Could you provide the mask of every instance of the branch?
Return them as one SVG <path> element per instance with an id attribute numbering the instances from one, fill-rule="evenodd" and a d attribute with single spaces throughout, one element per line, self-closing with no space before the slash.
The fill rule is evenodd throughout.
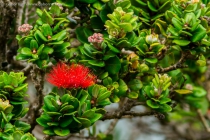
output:
<path id="1" fill-rule="evenodd" d="M 166 117 L 162 114 L 157 112 L 152 111 L 150 112 L 140 112 L 126 111 L 127 112 L 123 112 L 122 115 L 118 115 L 120 114 L 118 112 L 110 113 L 105 114 L 103 118 L 101 119 L 103 120 L 112 119 L 116 119 L 125 118 L 123 117 L 128 118 L 125 116 L 136 117 L 150 116 L 154 116 L 153 115 L 158 118 L 160 119 L 164 119 Z"/>
<path id="2" fill-rule="evenodd" d="M 210 128 L 208 123 L 202 114 L 201 110 L 199 109 L 198 108 L 197 112 L 200 118 L 200 119 L 202 122 L 207 132 L 210 132 Z"/>
<path id="3" fill-rule="evenodd" d="M 26 0 L 23 0 L 22 3 L 20 3 L 18 4 L 19 8 L 18 6 L 17 16 L 16 29 L 17 30 L 20 25 L 21 27 L 22 21 L 22 19 L 24 7 L 26 3 Z"/>
<path id="4" fill-rule="evenodd" d="M 188 53 L 182 53 L 182 55 L 178 62 L 175 64 L 171 66 L 164 68 L 157 68 L 157 72 L 159 73 L 163 73 L 178 69 L 179 68 L 187 68 L 188 66 L 183 64 L 183 61 L 184 63 L 186 56 L 187 58 Z"/>
<path id="5" fill-rule="evenodd" d="M 122 117 L 124 112 L 127 111 L 129 111 L 134 105 L 134 103 L 135 101 L 129 99 L 128 101 L 127 99 L 127 101 L 122 108 L 123 109 L 119 109 L 118 111 L 110 113 L 106 113 L 102 119 L 100 120 L 114 119 L 118 119 Z"/>
<path id="6" fill-rule="evenodd" d="M 25 18 L 24 23 L 28 23 L 29 9 L 29 5 L 30 1 L 28 0 L 25 2 L 26 7 L 25 8 Z"/>
<path id="7" fill-rule="evenodd" d="M 30 106 L 29 112 L 28 113 L 26 117 L 28 119 L 28 123 L 32 126 L 31 127 L 29 131 L 29 132 L 33 132 L 32 131 L 35 127 L 37 123 L 36 122 L 36 118 L 38 118 L 40 116 L 41 112 L 41 108 L 43 104 L 43 95 L 44 81 L 44 77 L 45 73 L 36 67 L 36 65 L 33 65 L 33 69 L 31 71 L 31 75 L 32 81 L 34 84 L 37 91 L 37 97 L 35 101 Z"/>
<path id="8" fill-rule="evenodd" d="M 156 112 L 153 111 L 149 112 L 144 112 L 142 113 L 130 111 L 131 108 L 137 105 L 145 105 L 144 103 L 135 101 L 135 100 L 128 99 L 126 103 L 124 104 L 122 108 L 114 112 L 107 112 L 103 117 L 101 120 L 115 119 L 119 119 L 124 117 L 127 116 L 139 117 L 146 116 L 155 115 L 153 116 L 160 118 L 158 119 L 163 119 L 165 116 L 163 114 Z"/>
<path id="9" fill-rule="evenodd" d="M 106 134 L 110 134 L 112 132 L 116 125 L 118 121 L 118 119 L 116 119 L 112 122 L 111 123 L 109 127 L 105 133 Z"/>
<path id="10" fill-rule="evenodd" d="M 32 64 L 28 64 L 25 68 L 20 71 L 24 73 L 24 75 L 28 75 L 26 74 L 29 73 L 33 67 L 33 65 Z"/>

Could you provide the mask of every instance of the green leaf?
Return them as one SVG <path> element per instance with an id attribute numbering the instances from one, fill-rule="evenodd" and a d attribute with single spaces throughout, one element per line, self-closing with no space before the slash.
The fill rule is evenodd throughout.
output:
<path id="1" fill-rule="evenodd" d="M 96 60 L 90 60 L 87 62 L 91 65 L 100 67 L 104 67 L 105 65 L 104 61 Z"/>
<path id="2" fill-rule="evenodd" d="M 159 105 L 155 102 L 151 100 L 147 100 L 146 102 L 148 106 L 154 109 L 160 108 L 159 107 Z"/>
<path id="3" fill-rule="evenodd" d="M 54 50 L 53 49 L 53 48 L 46 46 L 45 46 L 42 51 L 42 53 L 48 54 L 52 54 Z"/>
<path id="4" fill-rule="evenodd" d="M 119 53 L 121 51 L 119 50 L 109 43 L 107 43 L 107 44 L 111 51 L 116 52 L 114 53 Z"/>
<path id="5" fill-rule="evenodd" d="M 109 59 L 106 61 L 106 65 L 105 69 L 111 74 L 117 74 L 121 68 L 121 64 L 120 59 L 116 56 L 114 57 L 113 57 Z"/>
<path id="6" fill-rule="evenodd" d="M 75 107 L 71 105 L 67 105 L 63 107 L 62 107 L 59 112 L 67 113 Z"/>
<path id="7" fill-rule="evenodd" d="M 59 41 L 63 41 L 67 36 L 67 34 L 66 30 L 63 30 L 58 33 L 52 36 L 53 37 L 49 40 L 55 40 L 59 42 Z M 51 44 L 52 44 L 52 43 L 51 42 Z"/>
<path id="8" fill-rule="evenodd" d="M 84 105 L 82 104 L 87 100 L 88 96 L 88 92 L 85 90 L 81 90 L 81 96 L 77 99 L 80 101 L 80 105 Z"/>
<path id="9" fill-rule="evenodd" d="M 186 46 L 190 44 L 190 41 L 188 40 L 173 40 L 173 44 L 174 43 L 180 46 Z"/>
<path id="10" fill-rule="evenodd" d="M 22 55 L 24 54 L 19 54 L 16 56 L 16 60 L 25 60 L 30 58 L 32 56 Z"/>
<path id="11" fill-rule="evenodd" d="M 37 8 L 36 11 L 37 14 L 40 18 L 42 16 L 43 12 L 41 9 Z"/>
<path id="12" fill-rule="evenodd" d="M 154 12 L 157 12 L 158 11 L 153 4 L 155 4 L 149 1 L 147 1 L 147 4 L 150 10 Z"/>
<path id="13" fill-rule="evenodd" d="M 122 7 L 122 9 L 128 9 L 131 5 L 131 4 L 130 0 L 126 0 L 122 1 L 118 1 L 116 4 L 116 7 Z"/>
<path id="14" fill-rule="evenodd" d="M 191 94 L 193 92 L 191 90 L 185 89 L 180 89 L 176 90 L 173 90 L 176 92 L 180 94 Z"/>
<path id="15" fill-rule="evenodd" d="M 111 78 L 109 77 L 105 78 L 103 81 L 103 85 L 107 87 L 108 85 L 112 85 L 112 83 L 113 83 Z"/>
<path id="16" fill-rule="evenodd" d="M 34 36 L 39 43 L 41 42 L 39 41 L 44 41 L 47 42 L 48 40 L 39 30 L 36 30 L 35 34 L 34 32 Z M 40 40 L 40 39 L 41 39 L 42 40 Z"/>
<path id="17" fill-rule="evenodd" d="M 64 42 L 64 43 L 56 45 L 54 45 L 53 50 L 54 48 L 54 52 L 60 52 L 64 50 L 70 46 L 70 43 L 68 42 Z"/>
<path id="18" fill-rule="evenodd" d="M 49 24 L 43 24 L 41 28 L 42 30 L 42 32 L 45 37 L 52 36 L 52 30 Z"/>
<path id="19" fill-rule="evenodd" d="M 158 59 L 156 58 L 145 58 L 145 62 L 146 61 L 150 63 L 154 64 L 158 62 Z"/>
<path id="20" fill-rule="evenodd" d="M 42 116 L 36 119 L 36 120 L 38 124 L 44 127 L 48 127 L 47 122 L 51 121 L 52 119 L 47 115 L 40 115 Z"/>
<path id="21" fill-rule="evenodd" d="M 26 90 L 28 85 L 27 83 L 24 84 L 14 89 L 14 92 L 18 92 L 22 90 Z"/>
<path id="22" fill-rule="evenodd" d="M 53 129 L 54 133 L 58 135 L 59 136 L 67 136 L 70 132 L 71 131 L 67 128 L 61 128 L 57 127 Z"/>
<path id="23" fill-rule="evenodd" d="M 15 131 L 12 135 L 14 139 L 15 140 L 20 140 L 23 134 L 21 131 Z"/>
<path id="24" fill-rule="evenodd" d="M 59 6 L 54 4 L 54 5 L 51 6 L 50 11 L 53 15 L 59 16 L 61 12 L 60 8 L 59 7 Z"/>
<path id="25" fill-rule="evenodd" d="M 104 23 L 109 19 L 107 15 L 111 13 L 112 11 L 109 6 L 104 6 L 104 8 L 100 11 L 100 15 L 99 15 L 101 19 Z"/>
<path id="26" fill-rule="evenodd" d="M 68 116 L 65 116 L 61 118 L 60 123 L 59 125 L 63 128 L 68 127 L 66 126 L 70 125 L 73 120 L 74 119 Z"/>
<path id="27" fill-rule="evenodd" d="M 94 116 L 93 116 L 89 119 L 93 125 L 93 123 L 94 123 L 102 117 L 102 114 L 95 113 Z"/>
<path id="28" fill-rule="evenodd" d="M 126 83 L 121 79 L 120 79 L 118 83 L 119 83 L 119 87 L 118 90 L 120 90 L 116 93 L 119 95 L 124 95 L 128 89 L 128 87 Z"/>
<path id="29" fill-rule="evenodd" d="M 56 107 L 54 106 L 53 105 L 51 101 L 51 97 L 53 100 L 53 96 L 49 95 L 47 96 L 45 96 L 44 99 L 44 106 L 46 106 L 49 112 L 50 111 L 57 111 Z"/>
<path id="30" fill-rule="evenodd" d="M 47 24 L 51 25 L 55 22 L 54 21 L 50 14 L 44 9 L 43 13 L 41 17 L 41 20 L 45 23 L 49 23 Z"/>
<path id="31" fill-rule="evenodd" d="M 91 126 L 91 121 L 85 118 L 83 118 L 77 117 L 78 120 L 82 123 L 83 127 L 85 127 L 86 128 Z"/>
<path id="32" fill-rule="evenodd" d="M 17 120 L 17 122 L 16 120 L 14 124 L 16 128 L 16 129 L 20 131 L 26 132 L 32 127 L 30 125 L 24 122 Z"/>
<path id="33" fill-rule="evenodd" d="M 21 48 L 21 54 L 28 56 L 31 56 L 32 54 L 31 49 L 26 47 L 22 47 L 24 48 Z"/>
<path id="34" fill-rule="evenodd" d="M 202 67 L 205 66 L 206 66 L 206 59 L 204 55 L 200 55 L 199 58 L 200 59 L 196 61 L 196 63 L 197 65 Z"/>
<path id="35" fill-rule="evenodd" d="M 91 95 L 95 98 L 97 98 L 99 93 L 100 86 L 98 85 L 94 85 L 92 89 Z"/>
<path id="36" fill-rule="evenodd" d="M 44 47 L 44 44 L 43 44 L 38 48 L 37 53 L 39 55 L 40 55 Z"/>
<path id="37" fill-rule="evenodd" d="M 111 102 L 116 103 L 120 101 L 119 97 L 117 95 L 114 95 L 110 96 L 110 98 Z M 98 104 L 99 104 L 99 103 L 98 102 Z"/>
<path id="38" fill-rule="evenodd" d="M 208 92 L 201 87 L 193 86 L 193 96 L 200 97 L 202 97 L 206 95 L 207 93 Z"/>
<path id="39" fill-rule="evenodd" d="M 206 61 L 201 60 L 197 60 L 196 62 L 196 66 L 197 65 L 201 67 L 206 66 Z"/>
<path id="40" fill-rule="evenodd" d="M 133 26 L 129 23 L 121 23 L 119 24 L 120 28 L 124 29 L 125 32 L 131 32 L 133 30 Z"/>
<path id="41" fill-rule="evenodd" d="M 30 44 L 30 48 L 31 50 L 36 49 L 37 50 L 38 49 L 38 45 L 37 41 L 33 39 L 34 40 L 31 40 Z"/>
<path id="42" fill-rule="evenodd" d="M 181 30 L 182 30 L 183 25 L 184 24 L 180 22 L 177 18 L 173 17 L 172 20 L 172 22 L 176 29 Z"/>
<path id="43" fill-rule="evenodd" d="M 179 36 L 179 32 L 178 29 L 175 28 L 170 25 L 169 24 L 168 30 L 171 34 L 175 36 Z"/>
<path id="44" fill-rule="evenodd" d="M 164 104 L 170 102 L 172 100 L 169 98 L 162 98 L 160 99 L 159 100 L 160 104 Z"/>
<path id="45" fill-rule="evenodd" d="M 143 86 L 142 82 L 141 81 L 137 79 L 135 79 L 131 80 L 128 84 L 128 86 L 131 90 L 136 91 L 140 90 Z"/>
<path id="46" fill-rule="evenodd" d="M 99 79 L 103 79 L 107 77 L 108 77 L 108 72 L 104 72 L 104 73 L 100 75 Z"/>
<path id="47" fill-rule="evenodd" d="M 77 30 L 75 32 L 78 40 L 83 43 L 90 43 L 88 41 L 88 37 L 92 35 L 93 33 L 89 28 L 83 27 L 79 27 L 75 29 Z"/>
<path id="48" fill-rule="evenodd" d="M 104 4 L 102 2 L 96 1 L 93 5 L 94 8 L 100 11 L 102 10 Z"/>
<path id="49" fill-rule="evenodd" d="M 110 97 L 111 93 L 112 92 L 108 91 L 99 95 L 97 101 L 99 102 L 104 100 Z"/>
<path id="50" fill-rule="evenodd" d="M 87 110 L 87 111 L 83 113 L 82 117 L 85 118 L 89 119 L 93 117 L 94 117 L 95 113 L 95 111 L 91 110 Z"/>
<path id="51" fill-rule="evenodd" d="M 191 41 L 194 42 L 200 41 L 200 40 L 204 38 L 206 34 L 206 30 L 202 25 L 198 25 L 197 29 L 193 32 L 193 36 L 191 37 Z"/>
<path id="52" fill-rule="evenodd" d="M 74 0 L 55 0 L 64 6 L 70 8 L 74 7 Z"/>
<path id="53" fill-rule="evenodd" d="M 133 99 L 137 99 L 138 98 L 138 94 L 139 93 L 135 92 L 131 91 L 133 92 L 129 92 L 127 95 L 128 98 Z"/>
<path id="54" fill-rule="evenodd" d="M 103 29 L 104 28 L 104 24 L 100 18 L 101 17 L 95 16 L 91 18 L 90 21 L 91 25 L 93 29 Z"/>
<path id="55" fill-rule="evenodd" d="M 52 135 L 50 136 L 55 135 L 54 130 L 53 132 L 53 128 L 44 128 L 43 132 L 48 135 Z"/>
<path id="56" fill-rule="evenodd" d="M 58 112 L 48 112 L 46 113 L 50 116 L 61 116 L 62 114 Z"/>
<path id="57" fill-rule="evenodd" d="M 78 0 L 78 1 L 86 3 L 90 3 L 88 4 L 96 2 L 98 0 Z"/>
<path id="58" fill-rule="evenodd" d="M 159 110 L 160 108 L 161 112 L 168 112 L 172 111 L 172 110 L 171 106 L 170 106 L 166 104 L 162 104 L 161 106 L 160 104 Z"/>

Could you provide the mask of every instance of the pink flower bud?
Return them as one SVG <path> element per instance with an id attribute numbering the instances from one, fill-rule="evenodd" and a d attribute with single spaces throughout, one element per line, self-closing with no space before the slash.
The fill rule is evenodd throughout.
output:
<path id="1" fill-rule="evenodd" d="M 28 33 L 28 32 L 34 27 L 28 24 L 24 24 L 18 27 L 18 32 L 24 34 Z"/>
<path id="2" fill-rule="evenodd" d="M 102 43 L 103 41 L 103 34 L 99 33 L 94 33 L 93 35 L 88 37 L 88 41 L 91 43 Z"/>

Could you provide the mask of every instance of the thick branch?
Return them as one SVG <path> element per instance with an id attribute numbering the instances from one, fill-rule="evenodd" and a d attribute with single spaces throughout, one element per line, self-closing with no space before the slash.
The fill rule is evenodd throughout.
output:
<path id="1" fill-rule="evenodd" d="M 118 119 L 122 118 L 126 116 L 137 117 L 150 116 L 154 115 L 154 116 L 159 118 L 162 119 L 165 117 L 163 114 L 156 112 L 150 111 L 152 112 L 140 112 L 126 111 L 127 112 L 123 112 L 122 115 L 118 115 L 120 114 L 118 112 L 110 113 L 105 114 L 103 118 L 102 119 L 102 120 L 113 119 Z"/>
<path id="2" fill-rule="evenodd" d="M 124 105 L 125 106 L 121 107 L 123 108 L 115 112 L 105 114 L 103 118 L 102 119 L 102 120 L 111 119 L 118 119 L 122 117 L 124 112 L 127 111 L 129 111 L 134 105 L 135 101 L 129 99 Z"/>
<path id="3" fill-rule="evenodd" d="M 171 66 L 164 68 L 157 68 L 157 72 L 159 73 L 163 73 L 178 69 L 179 68 L 187 68 L 188 66 L 183 64 L 183 61 L 184 63 L 186 56 L 187 58 L 188 53 L 182 53 L 182 55 L 178 62 Z"/>
<path id="4" fill-rule="evenodd" d="M 37 91 L 37 97 L 33 104 L 30 105 L 30 108 L 28 113 L 26 117 L 27 118 L 29 122 L 28 122 L 31 126 L 30 132 L 32 132 L 32 131 L 36 125 L 37 124 L 36 122 L 36 118 L 38 118 L 40 116 L 41 112 L 40 110 L 43 104 L 43 96 L 44 80 L 44 75 L 45 73 L 39 69 L 34 65 L 33 64 L 33 69 L 31 71 L 31 75 L 32 81 L 34 84 Z"/>
<path id="5" fill-rule="evenodd" d="M 26 4 L 26 0 L 23 0 L 22 2 L 18 4 L 18 8 L 19 7 L 17 12 L 17 16 L 16 29 L 18 29 L 18 27 L 22 25 L 22 19 L 24 7 Z"/>
<path id="6" fill-rule="evenodd" d="M 152 111 L 150 112 L 142 112 L 144 113 L 130 111 L 131 108 L 137 105 L 145 105 L 134 100 L 128 99 L 126 103 L 124 104 L 122 108 L 114 112 L 107 112 L 101 120 L 115 119 L 119 119 L 126 116 L 140 117 L 144 116 L 148 116 L 153 115 L 161 119 L 164 118 L 164 115 L 160 113 Z"/>

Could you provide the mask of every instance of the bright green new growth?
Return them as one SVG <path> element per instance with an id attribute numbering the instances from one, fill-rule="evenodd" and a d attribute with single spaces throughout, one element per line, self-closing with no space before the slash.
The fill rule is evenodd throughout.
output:
<path id="1" fill-rule="evenodd" d="M 54 93 L 50 93 L 50 94 L 44 97 L 44 104 L 43 108 L 44 112 L 41 116 L 41 117 L 37 119 L 37 121 L 40 125 L 44 127 L 44 133 L 48 135 L 52 135 L 65 136 L 69 134 L 70 132 L 73 133 L 78 132 L 82 129 L 87 128 L 94 124 L 95 122 L 101 118 L 105 112 L 106 111 L 102 108 L 105 106 L 110 104 L 109 97 L 111 93 L 104 87 L 97 85 L 95 85 L 90 87 L 86 90 L 81 89 L 77 91 L 72 91 L 71 93 L 67 93 L 62 96 L 60 96 Z"/>
<path id="2" fill-rule="evenodd" d="M 0 77 L 0 128 L 0 139 L 3 140 L 31 140 L 37 140 L 32 135 L 28 133 L 29 134 L 25 133 L 30 129 L 30 125 L 24 122 L 17 120 L 21 118 L 27 113 L 28 109 L 24 107 L 24 104 L 28 103 L 23 98 L 27 95 L 26 92 L 28 84 L 24 82 L 26 78 L 27 77 L 24 77 L 23 73 L 17 73 L 11 72 L 8 74 L 5 72 L 1 72 Z"/>
<path id="3" fill-rule="evenodd" d="M 131 32 L 137 28 L 137 21 L 138 17 L 133 15 L 135 13 L 131 12 L 126 13 L 121 7 L 117 7 L 112 14 L 108 14 L 107 16 L 112 20 L 107 20 L 105 23 L 105 27 L 107 28 L 108 32 L 108 34 L 112 37 L 117 38 L 121 38 L 125 37 L 127 32 Z"/>
<path id="4" fill-rule="evenodd" d="M 173 109 L 167 104 L 172 101 L 171 100 L 168 96 L 169 96 L 169 89 L 168 89 L 171 84 L 170 80 L 172 79 L 165 74 L 163 75 L 158 74 L 160 75 L 155 74 L 155 78 L 153 79 L 152 80 L 152 84 L 149 86 L 145 86 L 144 91 L 146 93 L 144 93 L 147 97 L 147 102 L 146 100 L 147 105 L 154 109 L 159 111 L 162 112 L 169 112 Z"/>
<path id="5" fill-rule="evenodd" d="M 19 47 L 18 53 L 19 53 L 16 57 L 17 60 L 28 60 L 28 62 L 31 62 L 37 65 L 41 68 L 43 68 L 47 67 L 48 63 L 59 59 L 64 57 L 68 46 L 69 48 L 70 44 L 68 41 L 67 43 L 68 35 L 68 34 L 65 28 L 69 24 L 69 20 L 66 19 L 67 14 L 65 13 L 61 13 L 59 6 L 55 5 L 53 5 L 49 11 L 37 9 L 37 13 L 39 17 L 39 18 L 36 22 L 36 24 L 33 29 L 28 35 L 24 36 L 17 35 L 17 40 L 18 38 L 20 49 Z"/>

